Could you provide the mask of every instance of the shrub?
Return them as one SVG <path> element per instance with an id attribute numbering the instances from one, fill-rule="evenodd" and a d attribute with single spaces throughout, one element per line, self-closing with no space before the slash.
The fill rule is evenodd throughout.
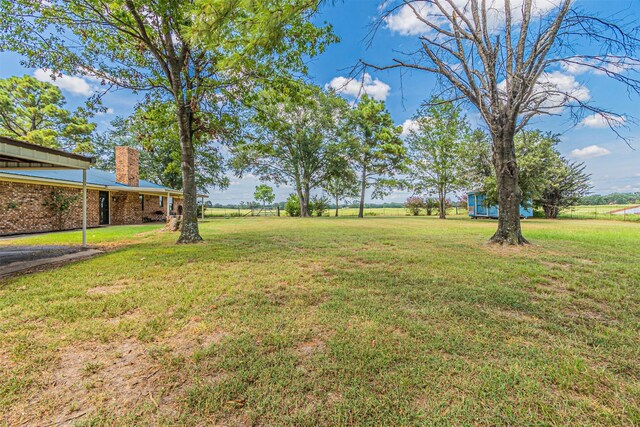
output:
<path id="1" fill-rule="evenodd" d="M 61 231 L 64 227 L 66 218 L 68 215 L 73 204 L 80 198 L 80 194 L 72 194 L 68 193 L 63 190 L 57 188 L 52 191 L 47 199 L 43 203 L 44 206 L 48 208 L 56 220 L 57 228 Z"/>
<path id="2" fill-rule="evenodd" d="M 324 215 L 324 214 L 329 208 L 329 199 L 325 196 L 312 196 L 311 202 L 309 206 L 310 210 L 310 215 L 313 216 L 314 214 L 319 217 Z"/>
<path id="3" fill-rule="evenodd" d="M 425 208 L 428 216 L 431 216 L 433 211 L 438 209 L 439 207 L 439 203 L 438 199 L 434 198 L 426 198 L 425 201 Z"/>
<path id="4" fill-rule="evenodd" d="M 408 197 L 404 205 L 411 215 L 416 216 L 420 214 L 421 210 L 425 208 L 425 203 L 422 197 L 416 196 Z"/>
<path id="5" fill-rule="evenodd" d="M 285 204 L 285 208 L 284 208 L 288 215 L 292 217 L 296 217 L 300 216 L 301 212 L 300 205 L 298 197 L 295 193 L 289 194 L 289 196 Z"/>

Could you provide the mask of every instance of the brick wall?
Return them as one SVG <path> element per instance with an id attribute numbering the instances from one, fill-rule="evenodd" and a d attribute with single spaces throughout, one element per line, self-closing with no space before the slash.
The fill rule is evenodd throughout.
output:
<path id="1" fill-rule="evenodd" d="M 142 223 L 142 213 L 141 204 L 138 193 L 126 192 L 111 192 L 110 207 L 110 224 L 115 225 L 138 224 Z"/>
<path id="2" fill-rule="evenodd" d="M 142 216 L 144 221 L 163 221 L 166 215 L 166 196 L 163 198 L 164 202 L 164 206 L 160 208 L 160 202 L 159 204 L 160 197 L 156 196 L 144 195 L 144 210 Z"/>
<path id="3" fill-rule="evenodd" d="M 74 195 L 78 197 L 71 207 L 63 217 L 63 224 L 62 229 L 82 228 L 82 190 L 76 188 L 56 187 L 47 185 L 15 183 L 2 181 L 0 185 L 0 235 L 33 232 L 55 231 L 59 229 L 58 219 L 49 207 L 45 206 L 45 202 L 50 198 L 54 189 L 65 195 Z M 89 227 L 99 225 L 98 190 L 87 190 L 87 223 Z"/>

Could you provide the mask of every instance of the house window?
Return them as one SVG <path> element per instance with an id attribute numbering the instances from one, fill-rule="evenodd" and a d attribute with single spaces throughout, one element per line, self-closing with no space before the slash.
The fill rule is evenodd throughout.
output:
<path id="1" fill-rule="evenodd" d="M 163 196 L 159 196 L 159 206 L 160 208 L 164 207 L 164 200 Z"/>
<path id="2" fill-rule="evenodd" d="M 139 196 L 141 205 L 141 209 L 144 213 L 144 195 L 141 195 Z"/>

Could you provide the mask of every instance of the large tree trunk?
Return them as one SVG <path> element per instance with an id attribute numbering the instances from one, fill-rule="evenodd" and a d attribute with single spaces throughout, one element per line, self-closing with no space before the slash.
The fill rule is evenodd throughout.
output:
<path id="1" fill-rule="evenodd" d="M 300 208 L 300 217 L 310 217 L 309 208 L 309 198 L 310 190 L 308 185 L 303 185 L 303 188 L 298 187 L 297 191 L 299 200 Z"/>
<path id="2" fill-rule="evenodd" d="M 363 218 L 364 214 L 364 203 L 366 188 L 366 167 L 363 167 L 362 175 L 361 180 L 361 190 L 359 208 L 358 218 Z"/>
<path id="3" fill-rule="evenodd" d="M 439 189 L 439 218 L 442 219 L 446 219 L 446 207 L 445 198 L 446 196 L 443 189 Z"/>
<path id="4" fill-rule="evenodd" d="M 181 149 L 182 182 L 183 194 L 183 214 L 181 234 L 177 243 L 191 243 L 198 242 L 203 240 L 199 233 L 197 213 L 197 192 L 195 180 L 195 157 L 193 144 L 192 123 L 191 111 L 189 106 L 179 101 L 177 111 Z"/>
<path id="5" fill-rule="evenodd" d="M 522 235 L 521 231 L 520 212 L 520 207 L 522 200 L 522 192 L 518 184 L 518 169 L 516 160 L 514 138 L 514 132 L 501 132 L 501 134 L 494 137 L 494 144 L 493 157 L 496 174 L 499 206 L 498 229 L 490 240 L 494 243 L 513 245 L 518 245 L 527 244 L 528 242 Z"/>
<path id="6" fill-rule="evenodd" d="M 340 197 L 336 196 L 336 202 L 335 217 L 338 217 L 339 207 L 339 198 Z"/>
<path id="7" fill-rule="evenodd" d="M 557 219 L 559 211 L 558 207 L 556 205 L 546 204 L 542 206 L 544 211 L 545 217 L 547 219 Z"/>

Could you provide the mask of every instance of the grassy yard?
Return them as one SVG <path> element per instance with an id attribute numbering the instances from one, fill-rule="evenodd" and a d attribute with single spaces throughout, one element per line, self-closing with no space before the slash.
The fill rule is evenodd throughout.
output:
<path id="1" fill-rule="evenodd" d="M 414 217 L 375 218 L 245 218 L 208 220 L 200 227 L 206 244 L 175 246 L 176 234 L 159 232 L 159 226 L 117 227 L 89 231 L 89 242 L 107 246 L 109 253 L 52 271 L 0 281 L 0 424 L 152 425 L 357 425 L 640 425 L 640 224 L 613 221 L 527 220 L 523 230 L 534 246 L 513 250 L 485 244 L 497 224 L 492 221 Z M 12 241 L 21 244 L 78 242 L 80 233 L 64 233 Z"/>

